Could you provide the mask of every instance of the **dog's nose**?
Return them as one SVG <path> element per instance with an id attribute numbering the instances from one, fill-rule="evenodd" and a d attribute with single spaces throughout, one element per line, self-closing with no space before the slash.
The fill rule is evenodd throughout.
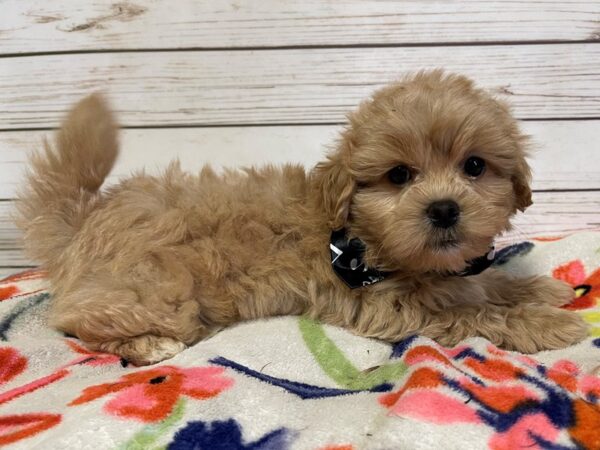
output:
<path id="1" fill-rule="evenodd" d="M 460 209 L 458 204 L 452 200 L 440 200 L 442 201 L 437 201 L 430 204 L 426 211 L 428 217 L 434 226 L 440 228 L 449 228 L 457 223 L 460 213 Z"/>

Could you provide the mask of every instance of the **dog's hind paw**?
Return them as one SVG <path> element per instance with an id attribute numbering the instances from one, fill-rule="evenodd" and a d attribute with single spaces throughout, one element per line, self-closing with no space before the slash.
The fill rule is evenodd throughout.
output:
<path id="1" fill-rule="evenodd" d="M 113 342 L 101 345 L 104 350 L 118 355 L 136 366 L 142 366 L 154 364 L 173 357 L 187 348 L 186 344 L 178 340 L 167 337 L 148 335 L 144 335 L 131 338 L 125 341 L 122 341 L 117 344 Z"/>

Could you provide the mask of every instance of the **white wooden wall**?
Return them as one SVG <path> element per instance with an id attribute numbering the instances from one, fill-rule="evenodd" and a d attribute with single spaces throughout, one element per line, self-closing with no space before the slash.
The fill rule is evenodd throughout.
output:
<path id="1" fill-rule="evenodd" d="M 540 234 L 553 235 L 600 227 L 600 1 L 540 0 L 536 1 L 330 0 L 133 0 L 0 0 L 0 274 L 35 264 L 22 255 L 19 235 L 10 220 L 15 188 L 22 178 L 27 152 L 57 125 L 66 108 L 88 92 L 102 90 L 109 95 L 123 125 L 123 153 L 110 182 L 140 167 L 155 172 L 176 156 L 192 171 L 206 162 L 228 166 L 293 161 L 311 165 L 331 146 L 347 111 L 378 87 L 409 71 L 439 66 L 471 76 L 490 91 L 511 102 L 525 129 L 534 138 L 535 205 L 517 219 L 516 231 L 505 239 L 515 239 Z"/>

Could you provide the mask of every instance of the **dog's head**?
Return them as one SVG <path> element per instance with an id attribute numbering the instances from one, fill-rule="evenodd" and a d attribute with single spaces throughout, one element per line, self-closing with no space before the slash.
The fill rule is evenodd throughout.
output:
<path id="1" fill-rule="evenodd" d="M 342 135 L 339 147 L 326 161 L 318 165 L 314 174 L 319 200 L 332 229 L 348 227 L 353 235 L 360 237 L 367 245 L 367 263 L 383 270 L 454 271 L 463 269 L 466 261 L 485 254 L 494 237 L 509 227 L 509 219 L 518 210 L 523 210 L 531 204 L 530 170 L 525 159 L 526 138 L 520 131 L 507 106 L 478 89 L 465 77 L 435 71 L 418 74 L 378 91 L 349 117 L 349 124 Z"/>

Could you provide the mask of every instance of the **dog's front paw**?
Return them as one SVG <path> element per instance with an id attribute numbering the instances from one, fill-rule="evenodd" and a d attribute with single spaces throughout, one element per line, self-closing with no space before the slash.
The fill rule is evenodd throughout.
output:
<path id="1" fill-rule="evenodd" d="M 540 276 L 529 280 L 528 291 L 528 301 L 535 303 L 545 303 L 554 306 L 562 306 L 571 302 L 575 296 L 574 290 L 571 286 L 560 280 L 545 276 Z"/>
<path id="2" fill-rule="evenodd" d="M 579 342 L 588 336 L 588 325 L 577 313 L 545 305 L 529 305 L 521 310 L 519 316 L 513 316 L 509 322 L 509 333 L 504 337 L 503 347 L 525 353 L 533 353 L 544 350 L 551 350 L 564 348 Z"/>

